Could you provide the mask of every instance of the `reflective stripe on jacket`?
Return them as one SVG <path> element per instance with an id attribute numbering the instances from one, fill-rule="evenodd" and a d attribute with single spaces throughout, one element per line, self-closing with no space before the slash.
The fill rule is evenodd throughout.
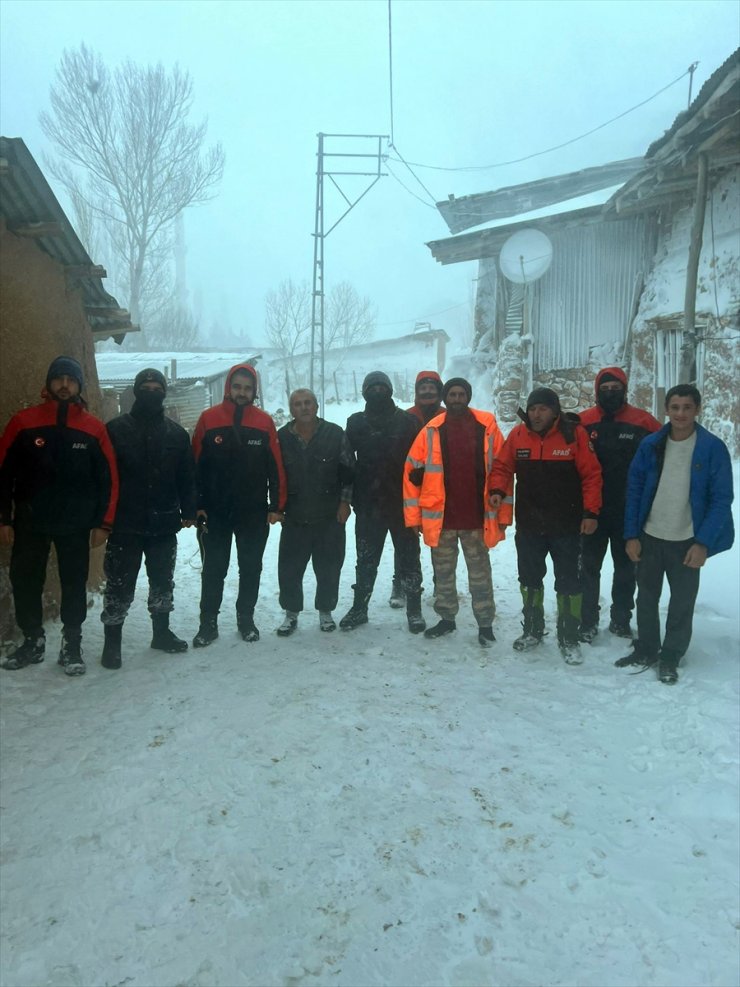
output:
<path id="1" fill-rule="evenodd" d="M 445 426 L 447 413 L 443 412 L 421 429 L 408 454 L 404 471 L 404 518 L 407 527 L 421 526 L 424 542 L 432 548 L 438 545 L 444 519 L 446 492 L 444 478 L 444 444 L 441 433 Z M 488 481 L 494 461 L 505 442 L 493 414 L 469 408 L 479 426 L 482 444 L 482 465 L 483 528 L 484 542 L 491 548 L 506 536 L 500 525 L 512 524 L 512 499 L 509 495 L 497 514 L 492 511 L 488 502 Z"/>

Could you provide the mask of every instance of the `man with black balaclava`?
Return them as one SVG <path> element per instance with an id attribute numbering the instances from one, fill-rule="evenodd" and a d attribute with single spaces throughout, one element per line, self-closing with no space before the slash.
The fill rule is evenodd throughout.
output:
<path id="1" fill-rule="evenodd" d="M 104 625 L 105 640 L 101 663 L 107 669 L 121 668 L 122 627 L 134 597 L 137 578 L 143 557 L 149 582 L 148 606 L 153 628 L 151 648 L 168 653 L 185 652 L 189 645 L 173 633 L 168 624 L 173 607 L 174 573 L 177 550 L 177 535 L 181 527 L 195 524 L 195 485 L 193 456 L 187 431 L 163 414 L 167 386 L 166 379 L 160 371 L 147 367 L 136 376 L 133 388 L 135 399 L 130 412 L 119 416 L 108 423 L 107 428 L 116 455 L 120 480 L 119 502 L 113 532 L 108 542 L 104 563 L 106 583 L 102 621 Z"/>
<path id="2" fill-rule="evenodd" d="M 598 633 L 599 617 L 600 574 L 607 547 L 611 549 L 614 572 L 611 591 L 610 632 L 619 637 L 632 638 L 630 623 L 634 606 L 635 568 L 626 553 L 623 535 L 627 478 L 630 465 L 640 443 L 647 435 L 660 430 L 660 423 L 650 414 L 626 402 L 627 377 L 619 367 L 606 367 L 598 373 L 595 380 L 596 405 L 581 413 L 580 420 L 588 435 L 601 465 L 603 481 L 603 501 L 597 530 L 591 535 L 582 539 L 581 554 L 583 595 L 581 625 L 579 635 L 581 641 L 591 643 Z"/>
<path id="3" fill-rule="evenodd" d="M 263 557 L 270 525 L 282 521 L 287 489 L 280 447 L 274 422 L 268 414 L 254 405 L 257 392 L 257 376 L 253 367 L 245 363 L 232 367 L 227 376 L 223 402 L 204 411 L 200 417 L 193 436 L 193 447 L 196 463 L 198 538 L 203 562 L 199 629 L 193 641 L 193 647 L 206 647 L 219 637 L 217 619 L 222 600 L 233 540 L 236 544 L 239 577 L 236 616 L 238 630 L 243 640 L 250 643 L 258 641 L 260 636 L 254 621 L 254 610 L 258 597 Z"/>
<path id="4" fill-rule="evenodd" d="M 103 545 L 113 524 L 118 493 L 118 478 L 115 456 L 103 423 L 88 412 L 81 394 L 84 385 L 82 367 L 76 359 L 60 355 L 49 365 L 42 404 L 19 411 L 10 421 L 0 440 L 0 544 L 12 547 L 9 576 L 13 591 L 16 621 L 25 639 L 3 663 L 3 669 L 18 670 L 43 661 L 45 650 L 42 597 L 51 543 L 55 546 L 61 590 L 62 639 L 58 662 L 68 676 L 85 674 L 81 645 L 82 626 L 87 614 L 87 581 L 90 549 Z"/>
<path id="5" fill-rule="evenodd" d="M 351 415 L 347 423 L 346 434 L 357 460 L 352 503 L 355 513 L 356 561 L 356 579 L 353 605 L 340 622 L 340 629 L 348 631 L 368 622 L 368 604 L 372 594 L 386 536 L 390 533 L 395 549 L 402 589 L 405 593 L 408 627 L 413 634 L 423 632 L 426 625 L 421 613 L 421 576 L 419 534 L 404 525 L 402 482 L 406 457 L 418 430 L 418 422 L 393 402 L 393 388 L 389 377 L 381 371 L 374 371 L 366 376 L 361 390 L 367 406 L 364 411 Z"/>

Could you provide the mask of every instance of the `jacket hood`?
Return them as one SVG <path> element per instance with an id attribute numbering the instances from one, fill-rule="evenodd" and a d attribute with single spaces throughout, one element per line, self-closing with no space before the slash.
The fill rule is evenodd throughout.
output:
<path id="1" fill-rule="evenodd" d="M 258 383 L 257 374 L 253 366 L 247 363 L 243 363 L 232 366 L 228 373 L 225 381 L 224 400 L 229 400 L 231 382 L 235 373 L 240 372 L 249 374 L 254 379 L 255 393 L 255 399 L 257 395 Z"/>
<path id="2" fill-rule="evenodd" d="M 428 380 L 432 381 L 439 386 L 438 387 L 439 392 L 441 393 L 443 383 L 441 377 L 436 371 L 430 370 L 422 370 L 417 375 L 415 382 L 416 387 L 421 381 Z"/>
<path id="3" fill-rule="evenodd" d="M 599 387 L 604 376 L 608 374 L 612 376 L 622 383 L 625 390 L 625 396 L 627 391 L 627 376 L 621 368 L 617 367 L 605 367 L 599 371 L 595 379 L 594 390 L 596 398 L 598 398 Z"/>

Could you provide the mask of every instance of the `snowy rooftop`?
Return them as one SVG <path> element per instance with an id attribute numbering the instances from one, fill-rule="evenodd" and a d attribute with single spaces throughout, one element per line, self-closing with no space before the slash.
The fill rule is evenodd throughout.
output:
<path id="1" fill-rule="evenodd" d="M 257 362 L 258 356 L 241 352 L 124 352 L 120 353 L 96 353 L 96 362 L 100 383 L 131 382 L 142 369 L 151 367 L 162 371 L 169 380 L 172 376 L 172 361 L 176 361 L 176 380 L 181 381 L 209 380 L 220 376 L 235 364 L 247 362 Z"/>

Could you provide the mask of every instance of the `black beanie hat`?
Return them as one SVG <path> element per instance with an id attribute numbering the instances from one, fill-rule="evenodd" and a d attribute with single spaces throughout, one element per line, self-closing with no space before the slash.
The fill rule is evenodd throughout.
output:
<path id="1" fill-rule="evenodd" d="M 166 395 L 167 387 L 166 377 L 158 370 L 153 368 L 146 368 L 139 372 L 134 380 L 133 389 L 135 395 L 137 396 L 143 384 L 153 382 L 159 384 Z"/>
<path id="2" fill-rule="evenodd" d="M 381 371 L 373 371 L 366 375 L 362 385 L 362 394 L 365 399 L 368 388 L 377 385 L 381 385 L 385 387 L 389 390 L 389 394 L 393 395 L 393 387 L 390 379 L 387 374 Z"/>
<path id="3" fill-rule="evenodd" d="M 536 387 L 530 394 L 527 400 L 527 410 L 534 405 L 540 404 L 548 407 L 555 411 L 558 416 L 561 412 L 561 410 L 559 398 L 555 391 L 547 387 Z"/>
<path id="4" fill-rule="evenodd" d="M 472 397 L 472 386 L 467 380 L 461 377 L 454 377 L 445 382 L 442 389 L 442 400 L 446 402 L 446 399 L 449 391 L 452 387 L 459 386 L 466 392 L 469 403 Z"/>
<path id="5" fill-rule="evenodd" d="M 52 361 L 47 372 L 46 383 L 47 388 L 52 380 L 63 376 L 67 376 L 77 381 L 80 391 L 82 391 L 84 384 L 82 367 L 76 359 L 66 356 L 60 356 Z"/>

